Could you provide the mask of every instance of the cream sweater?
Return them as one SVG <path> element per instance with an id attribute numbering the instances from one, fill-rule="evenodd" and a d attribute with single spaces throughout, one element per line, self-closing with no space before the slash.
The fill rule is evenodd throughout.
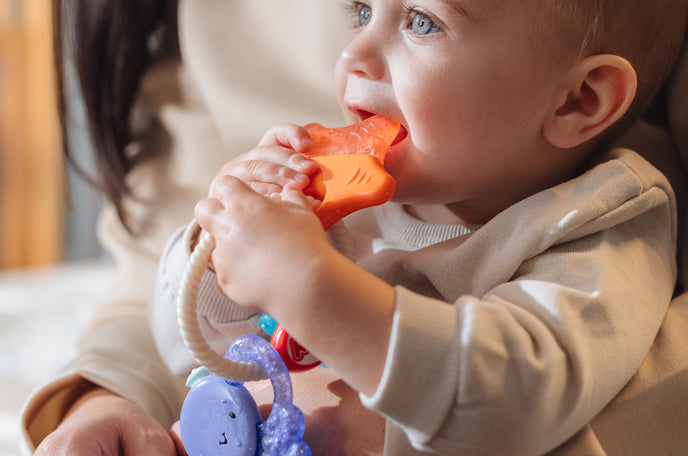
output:
<path id="1" fill-rule="evenodd" d="M 129 203 L 143 226 L 137 237 L 125 232 L 110 206 L 103 211 L 98 228 L 99 237 L 118 263 L 118 281 L 82 337 L 78 355 L 58 378 L 37 390 L 27 402 L 21 421 L 29 450 L 57 426 L 74 390 L 85 379 L 104 385 L 142 405 L 165 426 L 177 419 L 184 392 L 183 379 L 172 376 L 155 348 L 147 316 L 148 295 L 164 245 L 177 228 L 189 221 L 196 201 L 206 195 L 209 182 L 224 162 L 252 147 L 268 127 L 278 122 L 319 122 L 332 126 L 341 122 L 332 84 L 333 65 L 348 36 L 347 24 L 339 8 L 339 0 L 236 0 L 228 3 L 211 0 L 180 0 L 179 31 L 183 63 L 172 58 L 149 70 L 141 88 L 140 107 L 156 117 L 160 125 L 137 140 L 140 146 L 158 151 L 154 159 L 136 168 L 128 180 L 136 193 L 152 204 Z M 688 454 L 685 407 L 679 398 L 688 397 L 685 380 L 688 363 L 688 297 L 674 299 L 649 353 L 635 375 L 614 400 L 559 449 L 556 454 L 628 455 L 637 454 Z M 416 453 L 407 443 L 407 433 L 416 445 L 440 445 L 444 431 L 436 425 L 439 418 L 417 427 L 413 419 L 399 415 L 398 425 L 389 419 L 387 454 L 397 456 Z M 646 153 L 662 156 L 674 145 L 685 146 L 686 128 L 671 143 L 663 132 L 644 127 L 630 140 Z M 375 398 L 364 398 L 368 405 L 393 416 L 384 399 L 387 385 L 394 385 L 394 369 L 390 360 L 385 381 Z M 687 99 L 688 64 L 671 90 Z M 688 120 L 685 104 L 673 104 L 673 121 L 680 126 Z M 548 427 L 558 430 L 552 442 L 576 427 L 570 423 L 563 426 L 560 415 Z M 679 158 L 660 168 L 685 180 Z M 629 358 L 638 357 L 646 341 L 630 350 Z M 649 320 L 658 318 L 652 311 Z"/>

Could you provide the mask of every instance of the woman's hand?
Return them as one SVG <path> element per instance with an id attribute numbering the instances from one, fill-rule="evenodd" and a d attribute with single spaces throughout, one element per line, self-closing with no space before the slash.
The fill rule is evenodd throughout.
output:
<path id="1" fill-rule="evenodd" d="M 168 456 L 187 456 L 180 444 L 178 447 L 176 440 L 152 417 L 140 407 L 131 401 L 102 388 L 95 388 L 85 394 L 74 404 L 58 427 L 42 441 L 33 456 L 138 456 L 145 455 Z"/>

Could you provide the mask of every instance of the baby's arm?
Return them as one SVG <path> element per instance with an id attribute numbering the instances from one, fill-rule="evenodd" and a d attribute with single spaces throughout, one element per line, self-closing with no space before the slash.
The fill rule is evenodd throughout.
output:
<path id="1" fill-rule="evenodd" d="M 625 155 L 622 160 L 612 160 L 573 182 L 540 194 L 507 210 L 472 235 L 409 254 L 389 265 L 381 254 L 368 261 L 384 262 L 387 280 L 424 293 L 426 297 L 398 286 L 396 312 L 385 373 L 377 393 L 363 403 L 392 419 L 418 448 L 429 448 L 452 455 L 460 448 L 482 454 L 544 454 L 576 433 L 616 396 L 642 362 L 662 321 L 674 287 L 673 200 L 669 186 L 662 176 L 637 178 L 651 174 L 639 158 Z M 603 434 L 611 429 L 596 420 L 591 424 Z M 429 297 L 435 295 L 454 305 Z"/>
<path id="2" fill-rule="evenodd" d="M 341 375 L 356 390 L 372 393 L 382 372 L 391 325 L 394 305 L 394 288 L 362 269 L 335 250 L 329 243 L 320 223 L 299 191 L 287 189 L 286 201 L 277 201 L 261 197 L 236 178 L 226 178 L 222 184 L 222 194 L 216 193 L 217 199 L 205 199 L 197 207 L 196 215 L 200 224 L 215 237 L 216 245 L 213 261 L 221 288 L 243 306 L 270 314 L 283 324 L 290 334 Z M 352 328 L 356 328 L 356 338 L 350 337 Z"/>

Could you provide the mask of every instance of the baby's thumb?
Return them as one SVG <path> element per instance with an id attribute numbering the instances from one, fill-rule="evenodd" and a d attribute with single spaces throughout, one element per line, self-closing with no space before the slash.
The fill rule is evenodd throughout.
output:
<path id="1" fill-rule="evenodd" d="M 311 208 L 312 204 L 308 197 L 307 197 L 299 190 L 291 187 L 288 185 L 283 188 L 281 195 L 282 201 L 289 202 L 301 206 L 305 208 Z"/>

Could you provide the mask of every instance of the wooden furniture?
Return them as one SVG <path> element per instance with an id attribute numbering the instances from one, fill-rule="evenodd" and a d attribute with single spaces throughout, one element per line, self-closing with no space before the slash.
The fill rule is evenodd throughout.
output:
<path id="1" fill-rule="evenodd" d="M 63 233 L 64 191 L 60 136 L 55 97 L 55 76 L 52 51 L 51 0 L 0 0 L 0 268 L 12 268 L 52 263 L 60 260 Z"/>

